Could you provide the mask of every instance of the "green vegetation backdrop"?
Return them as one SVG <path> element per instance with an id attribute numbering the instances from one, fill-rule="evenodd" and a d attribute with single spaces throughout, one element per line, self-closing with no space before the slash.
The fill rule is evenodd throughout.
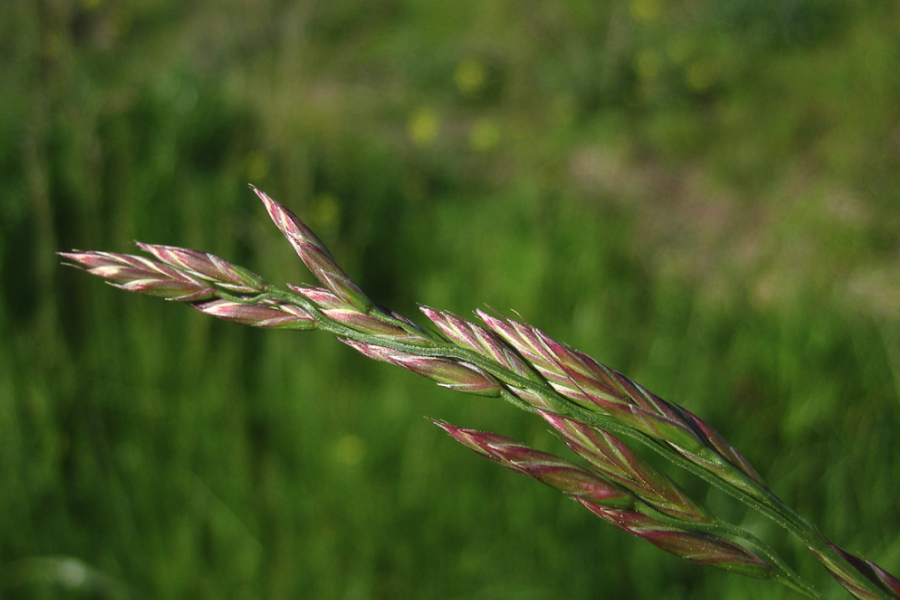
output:
<path id="1" fill-rule="evenodd" d="M 54 252 L 75 248 L 133 252 L 132 240 L 205 249 L 278 282 L 310 279 L 246 184 L 252 182 L 308 220 L 371 298 L 415 318 L 417 301 L 465 315 L 482 306 L 511 311 L 705 418 L 757 465 L 779 495 L 833 538 L 897 574 L 900 565 L 900 4 L 875 0 L 455 0 L 118 0 L 4 0 L 0 7 L 0 598 L 581 600 L 602 598 L 693 599 L 787 598 L 782 588 L 686 563 L 611 528 L 559 494 L 466 452 L 422 416 L 507 434 L 543 449 L 565 453 L 543 423 L 499 401 L 456 395 L 404 371 L 368 361 L 324 334 L 262 331 L 220 322 L 181 306 L 127 294 L 59 265 Z M 765 521 L 688 481 L 694 493 L 783 548 L 796 567 L 839 599 L 845 597 L 814 559 Z"/>

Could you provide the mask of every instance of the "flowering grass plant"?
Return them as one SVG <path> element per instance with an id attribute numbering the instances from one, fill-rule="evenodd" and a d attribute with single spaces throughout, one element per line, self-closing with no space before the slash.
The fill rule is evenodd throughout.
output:
<path id="1" fill-rule="evenodd" d="M 635 453 L 627 443 L 640 443 L 763 514 L 798 538 L 851 595 L 859 599 L 900 599 L 900 581 L 869 560 L 854 555 L 838 547 L 781 501 L 744 457 L 705 422 L 681 406 L 663 400 L 621 374 L 518 319 L 477 311 L 478 323 L 445 311 L 420 307 L 434 328 L 424 329 L 411 320 L 373 302 L 345 273 L 318 237 L 289 210 L 254 188 L 273 220 L 321 285 L 292 285 L 279 289 L 248 270 L 197 250 L 138 243 L 153 258 L 108 252 L 76 251 L 61 254 L 66 261 L 123 289 L 186 303 L 204 313 L 230 321 L 264 328 L 321 329 L 370 358 L 398 365 L 433 380 L 442 387 L 478 395 L 502 398 L 541 417 L 583 462 L 583 466 L 531 448 L 504 436 L 435 422 L 453 438 L 488 459 L 558 489 L 607 522 L 679 557 L 757 578 L 772 579 L 811 599 L 824 596 L 800 576 L 768 545 L 748 531 L 723 520 L 689 496 L 676 482 Z"/>

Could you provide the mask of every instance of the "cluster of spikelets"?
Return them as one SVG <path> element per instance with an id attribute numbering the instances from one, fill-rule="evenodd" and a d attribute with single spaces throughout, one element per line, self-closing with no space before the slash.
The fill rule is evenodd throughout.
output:
<path id="1" fill-rule="evenodd" d="M 289 291 L 275 287 L 249 271 L 210 254 L 177 247 L 137 244 L 154 258 L 103 252 L 74 252 L 61 254 L 67 261 L 123 289 L 187 303 L 206 314 L 259 328 L 323 329 L 370 358 L 404 367 L 450 389 L 504 399 L 543 418 L 587 466 L 580 466 L 499 435 L 435 422 L 455 439 L 483 456 L 562 491 L 602 519 L 679 557 L 746 575 L 775 580 L 811 598 L 823 598 L 810 584 L 800 578 L 773 550 L 750 533 L 720 519 L 689 497 L 674 481 L 634 453 L 620 438 L 639 442 L 770 517 L 798 537 L 853 596 L 862 599 L 900 599 L 900 581 L 870 561 L 854 556 L 831 543 L 777 498 L 742 455 L 703 421 L 682 407 L 664 401 L 631 380 L 526 323 L 477 311 L 481 324 L 427 306 L 420 309 L 438 331 L 424 330 L 407 318 L 372 302 L 349 278 L 315 234 L 291 212 L 256 189 L 270 216 L 320 283 L 321 287 L 288 285 Z"/>

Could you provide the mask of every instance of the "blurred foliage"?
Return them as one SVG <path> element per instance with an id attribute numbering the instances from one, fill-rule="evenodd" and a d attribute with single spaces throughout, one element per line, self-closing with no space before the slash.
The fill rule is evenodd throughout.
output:
<path id="1" fill-rule="evenodd" d="M 452 394 L 384 365 L 371 363 L 323 335 L 245 330 L 171 305 L 118 292 L 58 264 L 53 252 L 75 248 L 129 252 L 134 239 L 208 250 L 280 282 L 308 278 L 245 185 L 252 181 L 309 221 L 370 296 L 411 316 L 419 302 L 465 314 L 484 304 L 511 311 L 701 415 L 748 455 L 785 499 L 842 545 L 900 572 L 900 410 L 900 5 L 872 0 L 552 1 L 310 0 L 306 1 L 10 0 L 0 3 L 0 341 L 0 597 L 11 598 L 586 599 L 604 597 L 671 599 L 785 597 L 780 588 L 689 565 L 611 529 L 557 494 L 463 452 L 421 415 L 514 436 L 544 449 L 561 450 L 542 424 L 506 405 Z M 773 526 L 690 481 L 686 484 L 714 506 L 780 543 Z M 792 563 L 838 598 L 843 596 L 802 548 L 783 542 Z"/>

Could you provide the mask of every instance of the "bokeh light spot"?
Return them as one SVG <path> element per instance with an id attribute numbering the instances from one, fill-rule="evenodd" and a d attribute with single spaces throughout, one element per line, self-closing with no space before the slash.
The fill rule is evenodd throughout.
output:
<path id="1" fill-rule="evenodd" d="M 366 449 L 364 441 L 359 437 L 353 434 L 349 434 L 342 437 L 335 443 L 334 450 L 334 458 L 341 464 L 350 467 L 358 465 L 363 459 L 366 453 Z"/>
<path id="2" fill-rule="evenodd" d="M 427 146 L 432 144 L 436 139 L 440 130 L 440 120 L 435 111 L 429 108 L 420 108 L 413 113 L 409 118 L 407 126 L 407 134 L 409 139 L 418 146 Z"/>
<path id="3" fill-rule="evenodd" d="M 487 79 L 487 71 L 484 64 L 478 60 L 471 57 L 460 62 L 457 66 L 454 73 L 454 80 L 457 87 L 464 96 L 472 98 L 478 97 L 484 89 Z"/>
<path id="4" fill-rule="evenodd" d="M 632 0 L 630 7 L 630 11 L 633 18 L 638 21 L 646 22 L 653 21 L 659 18 L 662 11 L 662 6 L 658 0 Z"/>

